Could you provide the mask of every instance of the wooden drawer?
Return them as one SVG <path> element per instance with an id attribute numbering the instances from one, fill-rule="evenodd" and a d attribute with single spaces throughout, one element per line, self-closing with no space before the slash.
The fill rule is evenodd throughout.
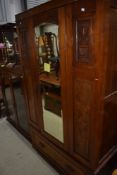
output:
<path id="1" fill-rule="evenodd" d="M 45 139 L 40 135 L 39 134 L 38 132 L 33 129 L 31 129 L 32 141 L 37 150 L 39 150 L 39 152 L 40 152 L 49 159 L 50 164 L 51 163 L 66 175 L 67 172 L 67 175 L 87 175 L 90 173 L 84 171 L 80 164 L 79 164 L 71 159 L 67 154 L 65 154 L 59 149 L 54 146 L 53 146 L 50 144 L 46 143 Z"/>

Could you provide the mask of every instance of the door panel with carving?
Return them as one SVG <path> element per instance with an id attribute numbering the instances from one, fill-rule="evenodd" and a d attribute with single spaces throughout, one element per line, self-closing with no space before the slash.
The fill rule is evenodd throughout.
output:
<path id="1" fill-rule="evenodd" d="M 95 79 L 95 72 L 94 47 L 94 33 L 95 17 L 95 13 L 89 8 L 93 8 L 91 7 L 83 6 L 81 6 L 82 2 L 77 2 L 73 4 L 72 9 L 72 13 L 71 22 L 73 27 L 72 30 L 71 28 L 72 32 L 68 28 L 68 33 L 74 33 L 73 34 L 68 34 L 71 38 L 73 37 L 73 47 L 69 45 L 67 53 L 70 53 L 70 49 L 71 51 L 71 60 L 69 59 L 67 63 L 69 64 L 67 64 L 69 71 L 71 68 L 71 76 L 69 73 L 69 91 L 68 95 L 69 107 L 71 104 L 71 115 L 72 113 L 71 122 L 72 128 L 69 129 L 72 131 L 72 136 L 73 136 L 71 141 L 73 146 L 72 145 L 71 151 L 72 149 L 72 155 L 77 159 L 84 163 L 88 166 L 90 166 L 92 153 L 92 127 L 94 111 L 93 108 L 95 96 L 95 90 L 96 86 Z M 75 10 L 79 10 L 78 14 Z M 82 7 L 83 7 L 84 12 L 82 11 Z M 88 12 L 91 11 L 90 13 Z"/>

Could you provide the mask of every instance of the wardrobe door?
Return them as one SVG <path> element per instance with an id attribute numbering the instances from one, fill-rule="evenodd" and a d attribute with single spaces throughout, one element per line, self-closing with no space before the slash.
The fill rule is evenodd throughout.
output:
<path id="1" fill-rule="evenodd" d="M 95 153 L 95 148 L 93 148 L 93 137 L 97 136 L 96 130 L 94 133 L 95 123 L 95 118 L 97 117 L 95 111 L 98 100 L 96 102 L 95 99 L 97 98 L 99 83 L 97 76 L 96 78 L 95 59 L 94 35 L 95 23 L 95 5 L 87 3 L 83 1 L 81 2 L 77 2 L 73 4 L 72 11 L 72 15 L 67 21 L 66 25 L 69 26 L 70 20 L 73 27 L 67 28 L 67 32 L 68 38 L 72 38 L 71 43 L 73 44 L 67 44 L 67 49 L 68 47 L 67 53 L 69 57 L 67 61 L 67 65 L 66 69 L 68 73 L 66 79 L 69 79 L 68 83 L 68 89 L 67 96 L 69 104 L 67 104 L 69 112 L 71 115 L 71 124 L 69 128 L 72 132 L 72 137 L 71 141 L 72 145 L 72 156 L 79 160 L 88 166 L 90 166 L 92 156 L 95 156 L 94 151 Z M 67 11 L 67 15 L 71 14 L 70 13 L 71 9 L 70 7 Z M 96 93 L 97 90 L 97 95 Z"/>
<path id="2" fill-rule="evenodd" d="M 66 113 L 65 109 L 66 105 L 66 89 L 65 74 L 66 70 L 65 63 L 65 54 L 66 50 L 65 45 L 65 13 L 64 6 L 63 8 L 49 11 L 43 13 L 35 16 L 33 19 L 34 21 L 35 41 L 36 63 L 37 69 L 36 74 L 38 87 L 37 102 L 38 102 L 36 106 L 39 111 L 39 116 L 41 119 L 41 133 L 46 137 L 52 141 L 60 146 L 64 146 L 66 142 L 65 137 L 65 136 L 67 132 L 65 129 L 65 119 Z"/>
<path id="3" fill-rule="evenodd" d="M 29 122 L 33 125 L 39 130 L 38 117 L 36 113 L 35 106 L 35 86 L 34 75 L 32 65 L 33 60 L 32 53 L 33 55 L 32 48 L 32 29 L 32 19 L 30 18 L 31 19 L 27 19 L 21 20 L 23 19 L 17 19 L 17 23 L 19 39 L 20 48 L 21 58 L 20 57 L 23 70 L 23 75 L 22 80 L 25 85 L 25 98 L 28 111 L 29 118 Z"/>

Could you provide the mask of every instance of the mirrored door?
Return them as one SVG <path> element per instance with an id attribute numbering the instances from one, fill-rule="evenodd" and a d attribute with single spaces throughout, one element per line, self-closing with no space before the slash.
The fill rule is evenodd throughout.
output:
<path id="1" fill-rule="evenodd" d="M 44 22 L 45 23 L 41 23 L 35 27 L 35 40 L 37 55 L 39 74 L 40 95 L 39 103 L 40 102 L 41 102 L 42 110 L 42 114 L 43 128 L 44 132 L 45 132 L 56 139 L 62 143 L 64 142 L 63 123 L 63 113 L 61 95 L 61 66 L 60 64 L 61 60 L 59 50 L 59 27 L 56 23 Z"/>

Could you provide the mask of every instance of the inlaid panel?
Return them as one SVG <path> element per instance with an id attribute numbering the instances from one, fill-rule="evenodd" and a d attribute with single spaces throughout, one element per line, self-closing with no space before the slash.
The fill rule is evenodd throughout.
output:
<path id="1" fill-rule="evenodd" d="M 80 154 L 83 157 L 88 159 L 89 145 L 89 140 L 90 116 L 92 97 L 92 83 L 90 81 L 86 80 L 76 80 L 74 86 L 74 129 L 74 137 L 75 146 L 74 148 L 76 153 Z"/>
<path id="2" fill-rule="evenodd" d="M 89 19 L 87 20 L 80 20 L 82 21 L 78 20 L 78 43 L 81 45 L 89 45 L 90 37 L 90 20 Z"/>
<path id="3" fill-rule="evenodd" d="M 74 22 L 75 28 L 75 34 L 74 38 L 75 42 L 75 60 L 80 63 L 90 63 L 91 61 L 91 55 L 92 57 L 91 48 L 91 19 L 85 19 L 81 20 L 75 19 L 75 24 Z"/>

